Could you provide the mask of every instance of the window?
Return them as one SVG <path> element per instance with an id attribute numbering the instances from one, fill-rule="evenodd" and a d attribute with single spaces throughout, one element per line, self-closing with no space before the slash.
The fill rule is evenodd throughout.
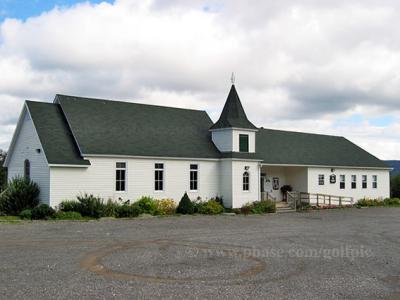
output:
<path id="1" fill-rule="evenodd" d="M 164 164 L 162 163 L 156 163 L 155 166 L 155 191 L 163 191 L 164 187 L 163 185 L 164 179 Z"/>
<path id="2" fill-rule="evenodd" d="M 190 167 L 190 190 L 193 191 L 197 191 L 198 189 L 198 165 L 196 164 L 191 164 Z"/>
<path id="3" fill-rule="evenodd" d="M 243 191 L 249 191 L 249 174 L 248 172 L 244 172 L 243 175 Z"/>
<path id="4" fill-rule="evenodd" d="M 240 134 L 239 137 L 239 152 L 249 152 L 249 136 L 246 134 Z"/>
<path id="5" fill-rule="evenodd" d="M 357 187 L 357 177 L 356 175 L 352 175 L 351 178 L 352 179 L 351 183 L 351 187 L 352 189 L 356 189 Z"/>
<path id="6" fill-rule="evenodd" d="M 340 189 L 345 189 L 345 175 L 340 175 Z"/>
<path id="7" fill-rule="evenodd" d="M 362 175 L 362 188 L 365 189 L 367 188 L 367 175 Z"/>
<path id="8" fill-rule="evenodd" d="M 373 189 L 377 189 L 377 175 L 373 175 L 372 178 L 372 187 Z"/>
<path id="9" fill-rule="evenodd" d="M 126 189 L 126 163 L 124 162 L 117 162 L 116 165 L 116 191 L 121 192 L 125 191 Z"/>
<path id="10" fill-rule="evenodd" d="M 24 178 L 29 179 L 30 179 L 30 162 L 27 158 L 24 162 Z"/>
<path id="11" fill-rule="evenodd" d="M 323 174 L 320 174 L 318 177 L 318 184 L 320 185 L 324 185 L 325 181 L 325 178 Z"/>

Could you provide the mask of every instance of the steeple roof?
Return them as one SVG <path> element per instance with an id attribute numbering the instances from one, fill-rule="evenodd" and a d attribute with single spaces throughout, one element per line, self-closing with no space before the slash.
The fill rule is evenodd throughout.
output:
<path id="1" fill-rule="evenodd" d="M 234 84 L 233 83 L 219 120 L 209 129 L 232 128 L 255 129 L 258 128 L 249 121 L 243 108 Z"/>

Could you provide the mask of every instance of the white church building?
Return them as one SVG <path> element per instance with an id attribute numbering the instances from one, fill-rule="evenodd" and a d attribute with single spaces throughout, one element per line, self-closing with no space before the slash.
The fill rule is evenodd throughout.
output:
<path id="1" fill-rule="evenodd" d="M 305 193 L 349 197 L 356 201 L 362 198 L 387 198 L 390 193 L 389 167 L 380 160 L 343 137 L 258 128 L 248 120 L 234 85 L 232 86 L 219 120 L 214 124 L 208 114 L 204 111 L 60 95 L 56 96 L 53 103 L 26 101 L 18 122 L 5 163 L 9 180 L 16 176 L 27 176 L 39 185 L 41 201 L 55 207 L 62 201 L 75 199 L 80 193 L 88 193 L 107 199 L 135 200 L 144 195 L 159 199 L 171 198 L 178 202 L 186 191 L 192 200 L 200 197 L 204 200 L 221 196 L 226 207 L 240 208 L 243 204 L 268 197 L 277 201 L 283 200 L 280 188 L 284 185 L 290 185 L 294 191 Z"/>

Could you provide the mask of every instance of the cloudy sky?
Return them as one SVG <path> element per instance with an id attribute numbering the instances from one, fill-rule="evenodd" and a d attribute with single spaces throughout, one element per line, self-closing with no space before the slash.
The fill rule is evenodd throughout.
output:
<path id="1" fill-rule="evenodd" d="M 281 0 L 256 1 L 218 0 L 203 1 L 177 0 L 118 0 L 112 1 L 46 0 L 0 0 L 0 148 L 7 149 L 24 99 L 52 101 L 56 93 L 97 97 L 206 110 L 215 121 L 218 117 L 230 87 L 230 73 L 235 72 L 237 89 L 249 117 L 256 125 L 265 127 L 345 136 L 382 159 L 400 159 L 400 2 L 395 0 L 340 0 L 330 1 L 308 0 L 297 1 Z"/>

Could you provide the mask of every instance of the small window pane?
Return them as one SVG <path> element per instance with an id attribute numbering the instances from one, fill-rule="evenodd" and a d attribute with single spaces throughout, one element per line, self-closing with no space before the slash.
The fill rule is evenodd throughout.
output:
<path id="1" fill-rule="evenodd" d="M 365 189 L 367 188 L 367 175 L 362 175 L 362 188 Z"/>
<path id="2" fill-rule="evenodd" d="M 320 185 L 324 185 L 325 181 L 324 178 L 325 178 L 323 174 L 320 174 L 318 177 L 318 184 Z"/>
<path id="3" fill-rule="evenodd" d="M 249 136 L 245 134 L 240 134 L 239 137 L 239 152 L 249 152 Z"/>
<path id="4" fill-rule="evenodd" d="M 340 175 L 340 189 L 345 189 L 345 175 Z"/>
<path id="5" fill-rule="evenodd" d="M 196 164 L 191 164 L 190 167 L 190 176 L 189 180 L 190 190 L 193 191 L 197 191 L 198 189 L 198 165 Z"/>
<path id="6" fill-rule="evenodd" d="M 248 172 L 244 172 L 243 175 L 243 191 L 249 191 L 249 174 Z"/>
<path id="7" fill-rule="evenodd" d="M 126 163 L 121 162 L 117 162 L 116 165 L 116 191 L 125 191 L 126 189 Z"/>
<path id="8" fill-rule="evenodd" d="M 356 189 L 357 187 L 357 176 L 355 175 L 353 175 L 351 176 L 352 180 L 351 187 L 352 189 Z"/>
<path id="9" fill-rule="evenodd" d="M 372 178 L 372 186 L 375 190 L 377 187 L 377 175 L 373 175 Z"/>

